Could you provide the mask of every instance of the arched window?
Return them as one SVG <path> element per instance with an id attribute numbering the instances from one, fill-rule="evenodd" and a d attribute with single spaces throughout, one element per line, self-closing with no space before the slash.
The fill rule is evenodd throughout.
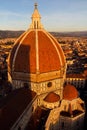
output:
<path id="1" fill-rule="evenodd" d="M 36 21 L 34 21 L 34 29 L 36 29 Z"/>
<path id="2" fill-rule="evenodd" d="M 37 30 L 38 28 L 38 20 L 37 22 Z"/>

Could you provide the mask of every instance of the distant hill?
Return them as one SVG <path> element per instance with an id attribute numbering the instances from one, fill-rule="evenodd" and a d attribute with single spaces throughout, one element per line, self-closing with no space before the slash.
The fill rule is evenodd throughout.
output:
<path id="1" fill-rule="evenodd" d="M 76 32 L 49 32 L 52 34 L 56 37 L 87 37 L 87 31 L 80 31 Z M 9 38 L 16 38 L 20 36 L 24 31 L 23 30 L 21 31 L 14 31 L 4 30 L 6 31 L 0 30 L 0 39 Z"/>
<path id="2" fill-rule="evenodd" d="M 87 31 L 77 31 L 75 32 L 50 32 L 56 37 L 87 37 Z"/>
<path id="3" fill-rule="evenodd" d="M 24 31 L 7 31 L 9 30 L 4 31 L 0 30 L 0 39 L 9 38 L 16 38 L 20 36 Z"/>

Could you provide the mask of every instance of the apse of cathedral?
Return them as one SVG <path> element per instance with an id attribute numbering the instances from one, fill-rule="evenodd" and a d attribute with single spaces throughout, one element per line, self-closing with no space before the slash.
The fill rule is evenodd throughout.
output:
<path id="1" fill-rule="evenodd" d="M 78 92 L 74 86 L 69 84 L 65 85 L 66 75 L 66 67 L 67 67 L 64 53 L 60 45 L 56 39 L 50 33 L 45 30 L 41 22 L 41 16 L 38 10 L 37 5 L 35 2 L 35 6 L 34 11 L 31 17 L 32 21 L 29 27 L 16 41 L 9 55 L 8 62 L 8 80 L 12 83 L 13 89 L 12 93 L 8 97 L 6 105 L 1 109 L 2 113 L 0 119 L 0 126 L 2 130 L 6 129 L 7 130 L 11 129 L 12 130 L 82 130 L 83 128 L 84 121 L 85 109 L 84 101 L 79 97 L 79 93 Z"/>

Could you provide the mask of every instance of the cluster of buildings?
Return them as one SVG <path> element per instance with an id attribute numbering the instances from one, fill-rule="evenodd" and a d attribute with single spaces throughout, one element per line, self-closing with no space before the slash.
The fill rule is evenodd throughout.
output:
<path id="1" fill-rule="evenodd" d="M 86 40 L 82 39 L 78 40 L 80 39 L 75 39 L 77 40 L 66 41 L 66 42 L 61 44 L 62 47 L 64 51 L 66 57 L 67 65 L 67 74 L 70 73 L 68 74 L 72 73 L 70 74 L 75 73 L 73 74 L 77 73 L 75 74 L 79 73 L 77 74 L 83 73 L 86 68 L 87 70 L 87 40 L 85 39 Z"/>
<path id="2" fill-rule="evenodd" d="M 0 73 L 3 69 L 3 72 L 5 70 L 7 65 L 6 64 L 7 61 L 6 61 L 10 51 L 15 40 L 16 39 L 10 38 L 6 38 L 8 39 L 0 39 Z M 1 79 L 1 75 L 0 77 Z"/>
<path id="3" fill-rule="evenodd" d="M 8 80 L 7 71 L 8 73 L 7 62 L 7 58 L 12 47 L 15 40 L 15 38 L 9 38 L 5 39 L 0 39 L 0 98 L 4 97 L 6 95 L 11 91 L 11 84 L 6 80 Z"/>
<path id="4" fill-rule="evenodd" d="M 41 23 L 41 17 L 37 8 L 37 4 L 35 4 L 35 8 L 31 18 L 32 18 L 32 22 L 29 29 L 22 34 L 16 41 L 12 49 L 8 58 L 8 80 L 12 85 L 12 91 L 7 95 L 4 98 L 0 99 L 0 129 L 3 130 L 30 130 L 81 130 L 84 128 L 85 106 L 84 101 L 80 98 L 79 93 L 76 88 L 81 87 L 83 87 L 85 84 L 84 76 L 79 78 L 79 76 L 74 78 L 69 76 L 69 78 L 66 73 L 67 72 L 68 73 L 67 67 L 72 64 L 67 62 L 69 62 L 68 56 L 73 55 L 69 58 L 77 56 L 77 51 L 75 50 L 74 43 L 72 44 L 73 50 L 71 50 L 70 45 L 65 47 L 64 48 L 62 44 L 62 48 L 55 38 L 43 28 L 43 26 Z M 64 56 L 64 53 L 62 49 L 63 47 L 67 53 L 66 52 Z M 81 51 L 81 47 L 79 50 Z"/>
<path id="5" fill-rule="evenodd" d="M 86 81 L 87 73 L 86 75 L 87 65 L 87 39 L 79 38 L 73 38 L 75 39 L 69 38 L 70 39 L 66 38 L 65 41 L 59 40 L 60 43 L 63 49 L 64 53 L 66 57 L 67 66 L 66 77 L 66 83 L 69 83 L 75 86 L 78 90 L 80 89 L 84 89 L 86 86 Z"/>

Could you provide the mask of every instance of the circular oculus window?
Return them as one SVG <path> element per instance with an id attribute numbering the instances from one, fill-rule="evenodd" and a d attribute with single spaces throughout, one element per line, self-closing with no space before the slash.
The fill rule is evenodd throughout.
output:
<path id="1" fill-rule="evenodd" d="M 52 86 L 52 82 L 48 82 L 47 87 L 51 87 Z"/>

